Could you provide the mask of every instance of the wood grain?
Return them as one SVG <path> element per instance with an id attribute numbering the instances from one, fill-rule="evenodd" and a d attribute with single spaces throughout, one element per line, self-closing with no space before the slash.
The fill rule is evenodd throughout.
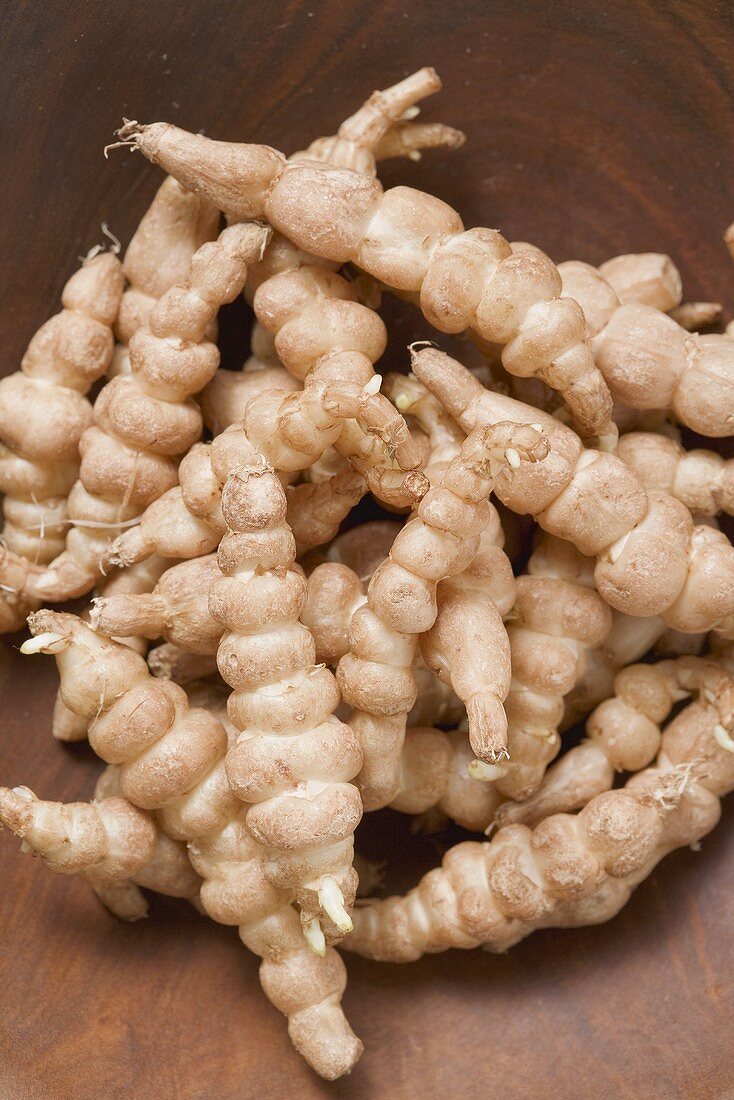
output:
<path id="1" fill-rule="evenodd" d="M 290 151 L 334 127 L 369 92 L 424 64 L 435 64 L 445 81 L 444 93 L 425 107 L 425 116 L 461 125 L 470 137 L 465 151 L 385 169 L 386 183 L 406 179 L 453 202 L 469 223 L 499 226 L 508 237 L 535 241 L 559 260 L 574 257 L 596 262 L 624 250 L 670 251 L 683 271 L 687 296 L 721 299 L 731 317 L 733 270 L 720 237 L 734 213 L 734 19 L 730 3 L 622 0 L 473 0 L 398 2 L 147 2 L 35 3 L 3 6 L 0 64 L 2 372 L 13 371 L 32 331 L 57 308 L 59 291 L 79 256 L 98 240 L 103 219 L 126 242 L 157 183 L 158 175 L 141 158 L 120 152 L 105 163 L 100 152 L 121 117 L 166 118 L 223 138 L 261 140 Z M 697 855 L 686 850 L 665 861 L 616 920 L 601 928 L 537 934 L 504 957 L 451 953 L 400 969 L 350 959 L 346 1010 L 368 1050 L 352 1077 L 334 1085 L 319 1083 L 291 1051 L 282 1022 L 258 989 L 255 960 L 240 947 L 234 932 L 206 921 L 184 905 L 153 898 L 149 921 L 127 927 L 102 912 L 82 883 L 53 876 L 4 836 L 0 844 L 0 1096 L 5 1100 L 125 1098 L 232 1100 L 236 1097 L 465 1098 L 485 1096 L 684 1100 L 734 1097 L 731 862 L 734 844 L 731 810 Z M 19 657 L 16 639 L 4 640 L 0 662 L 0 782 L 28 782 L 45 797 L 87 797 L 98 767 L 87 747 L 58 747 L 48 736 L 55 675 L 51 659 Z M 388 887 L 405 889 L 437 858 L 431 840 L 413 836 L 400 815 L 385 812 L 364 824 L 362 845 L 372 856 L 390 860 Z M 404 344 L 427 331 L 412 312 L 390 305 L 393 361 L 404 362 Z M 229 355 L 244 358 L 244 332 L 232 328 Z"/>

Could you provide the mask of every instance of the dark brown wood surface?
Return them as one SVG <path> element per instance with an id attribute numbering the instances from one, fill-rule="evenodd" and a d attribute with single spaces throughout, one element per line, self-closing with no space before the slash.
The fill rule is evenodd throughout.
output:
<path id="1" fill-rule="evenodd" d="M 59 291 L 79 256 L 98 240 L 103 219 L 126 242 L 159 179 L 143 159 L 119 151 L 105 163 L 100 151 L 122 116 L 173 121 L 223 138 L 265 141 L 288 151 L 328 132 L 371 91 L 426 63 L 437 66 L 446 88 L 424 111 L 467 130 L 466 149 L 385 169 L 385 181 L 407 180 L 458 205 L 468 224 L 498 225 L 509 238 L 531 239 L 559 259 L 575 257 L 595 262 L 622 251 L 652 249 L 671 252 L 683 271 L 687 296 L 717 299 L 734 308 L 734 271 L 720 237 L 734 213 L 734 24 L 731 3 L 689 0 L 426 0 L 421 3 L 212 0 L 78 3 L 33 1 L 3 5 L 0 50 L 0 288 L 2 372 L 12 372 L 33 330 L 57 308 Z M 0 1091 L 1 1100 L 118 1098 L 229 1100 L 242 1097 L 465 1098 L 728 1098 L 734 1097 L 732 808 L 699 853 L 680 852 L 662 865 L 615 921 L 599 928 L 537 934 L 505 956 L 451 953 L 398 969 L 350 959 L 346 1011 L 368 1049 L 351 1078 L 331 1086 L 318 1081 L 291 1051 L 283 1021 L 259 991 L 256 961 L 241 948 L 233 930 L 215 926 L 181 904 L 153 898 L 150 920 L 126 927 L 102 911 L 82 882 L 51 875 L 7 836 L 0 838 Z M 60 747 L 48 735 L 56 672 L 50 659 L 20 657 L 17 638 L 2 641 L 0 783 L 29 783 L 44 797 L 87 797 L 98 767 L 86 747 Z M 366 825 L 365 849 L 390 861 L 389 887 L 405 889 L 437 858 L 429 839 L 412 837 L 401 817 L 386 812 Z M 407 339 L 426 331 L 413 314 L 392 309 L 395 357 Z M 235 335 L 232 354 L 244 357 L 245 335 Z"/>

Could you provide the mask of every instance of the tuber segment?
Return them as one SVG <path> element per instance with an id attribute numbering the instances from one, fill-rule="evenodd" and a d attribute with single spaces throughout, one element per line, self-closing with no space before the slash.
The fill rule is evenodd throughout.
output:
<path id="1" fill-rule="evenodd" d="M 358 742 L 351 729 L 333 715 L 340 698 L 332 672 L 317 664 L 313 636 L 299 620 L 306 596 L 306 581 L 295 565 L 295 542 L 286 522 L 286 499 L 283 487 L 269 466 L 248 466 L 229 478 L 222 496 L 222 509 L 229 528 L 219 547 L 219 564 L 224 576 L 213 587 L 209 609 L 225 630 L 218 652 L 219 672 L 233 690 L 229 705 L 230 716 L 242 734 L 227 755 L 227 775 L 234 794 L 251 805 L 247 817 L 249 831 L 265 848 L 264 872 L 275 887 L 293 890 L 306 936 L 313 945 L 338 941 L 351 926 L 349 912 L 355 900 L 357 880 L 353 867 L 353 834 L 363 810 L 357 789 L 350 783 L 363 762 Z"/>

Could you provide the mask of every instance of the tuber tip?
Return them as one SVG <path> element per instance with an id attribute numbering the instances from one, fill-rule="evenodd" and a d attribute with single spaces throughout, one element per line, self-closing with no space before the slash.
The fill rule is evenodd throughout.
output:
<path id="1" fill-rule="evenodd" d="M 59 643 L 67 641 L 64 637 L 53 632 L 44 632 L 23 642 L 20 648 L 20 652 L 25 655 L 31 655 L 39 653 L 54 653 L 58 651 L 57 647 Z"/>
<path id="2" fill-rule="evenodd" d="M 325 957 L 326 953 L 326 941 L 319 921 L 316 917 L 303 925 L 303 931 L 308 947 L 313 953 L 319 957 Z"/>
<path id="3" fill-rule="evenodd" d="M 319 902 L 324 911 L 333 922 L 340 932 L 347 934 L 353 930 L 353 924 L 350 916 L 345 907 L 342 891 L 333 876 L 325 876 L 318 890 Z"/>
<path id="4" fill-rule="evenodd" d="M 499 763 L 489 763 L 476 759 L 469 763 L 467 767 L 467 771 L 470 777 L 476 780 L 487 782 L 491 782 L 503 778 L 509 770 L 507 765 Z"/>

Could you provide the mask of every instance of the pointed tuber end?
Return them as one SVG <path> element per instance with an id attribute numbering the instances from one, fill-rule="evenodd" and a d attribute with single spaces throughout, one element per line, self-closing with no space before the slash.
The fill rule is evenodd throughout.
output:
<path id="1" fill-rule="evenodd" d="M 324 935 L 319 919 L 315 917 L 303 925 L 303 929 L 304 937 L 308 946 L 312 953 L 319 957 L 325 957 L 326 953 L 326 943 Z"/>
<path id="2" fill-rule="evenodd" d="M 59 646 L 59 642 L 64 644 L 65 640 L 63 636 L 52 632 L 44 632 L 23 642 L 20 648 L 20 652 L 24 655 L 32 655 L 40 653 L 44 653 L 51 654 L 59 651 L 66 646 Z"/>

